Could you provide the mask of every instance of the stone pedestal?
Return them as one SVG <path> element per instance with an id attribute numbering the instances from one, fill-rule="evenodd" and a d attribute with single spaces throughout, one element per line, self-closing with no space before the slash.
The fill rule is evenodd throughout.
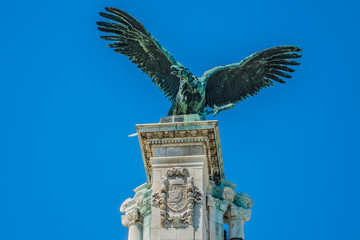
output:
<path id="1" fill-rule="evenodd" d="M 244 239 L 243 223 L 250 218 L 252 202 L 251 198 L 245 194 L 235 192 L 235 185 L 225 180 L 217 121 L 176 122 L 175 120 L 180 118 L 162 119 L 163 123 L 155 124 L 146 124 L 136 125 L 148 182 L 135 189 L 135 196 L 126 200 L 119 209 L 126 214 L 122 216 L 122 224 L 129 227 L 129 240 L 174 240 L 178 239 L 187 240 L 224 240 L 224 223 L 229 225 L 229 239 Z M 189 117 L 184 117 L 180 119 L 189 119 Z"/>

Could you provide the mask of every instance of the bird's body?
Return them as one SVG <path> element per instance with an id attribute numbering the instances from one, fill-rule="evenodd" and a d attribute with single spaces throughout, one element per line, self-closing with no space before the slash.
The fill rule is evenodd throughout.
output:
<path id="1" fill-rule="evenodd" d="M 179 76 L 180 80 L 179 90 L 176 95 L 176 99 L 170 109 L 168 115 L 198 114 L 204 111 L 205 105 L 205 89 L 201 80 L 193 75 L 182 67 L 172 66 L 173 74 Z"/>
<path id="2" fill-rule="evenodd" d="M 185 81 L 181 82 L 180 83 L 180 87 L 176 97 L 175 103 L 174 103 L 169 112 L 168 115 L 175 115 L 190 114 L 199 113 L 203 111 L 205 106 L 205 90 L 200 82 L 194 87 L 189 86 Z"/>
<path id="3" fill-rule="evenodd" d="M 145 28 L 141 23 L 127 13 L 117 8 L 105 8 L 110 13 L 100 13 L 100 15 L 116 22 L 97 22 L 101 31 L 116 34 L 101 37 L 106 40 L 114 41 L 116 42 L 108 45 L 116 51 L 125 55 L 152 79 L 155 84 L 162 90 L 172 103 L 168 116 L 169 115 L 198 114 L 203 116 L 210 113 L 217 114 L 218 112 L 232 108 L 236 103 L 256 94 L 263 88 L 273 85 L 273 80 L 282 83 L 286 82 L 278 76 L 290 78 L 292 77 L 286 73 L 295 71 L 285 65 L 298 65 L 299 63 L 290 59 L 298 58 L 302 56 L 296 53 L 302 50 L 295 46 L 282 46 L 270 48 L 251 55 L 238 63 L 231 64 L 214 68 L 205 72 L 202 77 L 196 77 L 181 64 L 175 60 L 173 56 L 164 48 L 160 44 Z M 205 109 L 208 107 L 213 110 Z"/>

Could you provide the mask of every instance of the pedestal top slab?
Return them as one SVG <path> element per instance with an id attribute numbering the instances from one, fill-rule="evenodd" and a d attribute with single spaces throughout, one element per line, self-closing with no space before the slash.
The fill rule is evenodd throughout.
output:
<path id="1" fill-rule="evenodd" d="M 173 115 L 165 117 L 160 119 L 160 123 L 164 123 L 181 122 L 187 122 L 200 121 L 204 121 L 205 119 L 204 117 L 197 114 L 190 114 L 188 115 Z"/>

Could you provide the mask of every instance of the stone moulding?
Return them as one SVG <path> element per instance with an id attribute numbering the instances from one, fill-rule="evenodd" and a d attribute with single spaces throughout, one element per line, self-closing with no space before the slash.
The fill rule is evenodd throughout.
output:
<path id="1" fill-rule="evenodd" d="M 150 158 L 154 156 L 154 147 L 161 145 L 167 145 L 165 144 L 174 145 L 197 142 L 202 144 L 206 156 L 208 169 L 207 169 L 210 179 L 216 182 L 225 178 L 224 174 L 221 150 L 218 128 L 217 121 L 209 121 L 203 122 L 191 122 L 191 128 L 189 129 L 190 123 L 172 123 L 150 124 L 144 124 L 136 125 L 146 173 L 149 183 L 152 179 L 152 166 Z"/>
<path id="2" fill-rule="evenodd" d="M 153 205 L 159 205 L 160 211 L 160 221 L 163 227 L 185 227 L 193 224 L 193 213 L 195 204 L 201 202 L 202 198 L 201 192 L 195 189 L 193 178 L 189 173 L 187 169 L 185 168 L 176 167 L 168 170 L 166 174 L 166 178 L 161 180 L 161 185 L 160 192 L 153 193 L 152 197 L 152 201 Z"/>

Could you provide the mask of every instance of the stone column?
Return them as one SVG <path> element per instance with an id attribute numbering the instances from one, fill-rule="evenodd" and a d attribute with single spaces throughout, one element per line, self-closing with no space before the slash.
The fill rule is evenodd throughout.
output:
<path id="1" fill-rule="evenodd" d="M 128 240 L 140 240 L 144 239 L 142 237 L 142 224 L 140 223 L 134 223 L 129 226 L 129 231 Z"/>
<path id="2" fill-rule="evenodd" d="M 228 222 L 229 228 L 229 239 L 232 240 L 244 240 L 243 222 L 239 219 L 235 218 L 236 219 L 230 219 L 229 224 Z"/>
<path id="3" fill-rule="evenodd" d="M 140 221 L 140 217 L 141 217 L 137 209 L 135 209 L 132 211 L 127 213 L 121 217 L 122 219 L 122 223 L 123 225 L 129 227 L 128 240 L 142 240 L 143 238 L 142 239 L 143 231 L 142 233 L 143 228 L 142 224 Z"/>
<path id="4" fill-rule="evenodd" d="M 227 214 L 229 229 L 229 240 L 244 240 L 244 221 L 248 221 L 250 218 L 251 211 L 250 210 L 239 207 L 233 204 L 232 203 Z"/>
<path id="5" fill-rule="evenodd" d="M 209 223 L 209 240 L 217 240 L 224 239 L 224 213 L 226 212 L 228 205 L 229 204 L 225 201 L 220 200 L 208 195 L 207 198 L 207 203 L 209 219 L 208 221 Z"/>
<path id="6" fill-rule="evenodd" d="M 244 221 L 248 221 L 250 218 L 251 210 L 249 209 L 253 204 L 251 198 L 247 195 L 243 193 L 237 194 L 235 190 L 236 185 L 232 183 L 225 180 L 221 180 L 218 184 L 210 183 L 207 192 L 207 203 L 209 214 L 209 222 L 210 240 L 216 240 L 224 238 L 223 231 L 224 229 L 223 224 L 229 224 L 228 240 L 244 240 L 244 231 L 243 229 Z"/>
<path id="7" fill-rule="evenodd" d="M 129 227 L 128 239 L 135 240 L 149 239 L 150 231 L 151 223 L 150 225 L 151 213 L 151 184 L 146 183 L 134 189 L 135 195 L 133 198 L 129 198 L 125 200 L 122 204 L 119 211 L 126 214 L 121 217 L 123 225 Z"/>

